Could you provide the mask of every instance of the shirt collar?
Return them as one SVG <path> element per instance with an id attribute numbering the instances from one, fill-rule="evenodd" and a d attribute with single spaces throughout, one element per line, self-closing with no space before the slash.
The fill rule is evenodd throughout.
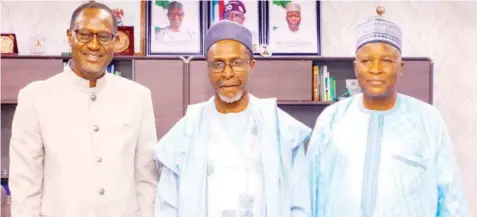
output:
<path id="1" fill-rule="evenodd" d="M 358 101 L 358 105 L 361 111 L 368 114 L 373 114 L 378 115 L 382 114 L 383 115 L 387 115 L 395 113 L 399 108 L 401 105 L 401 96 L 398 92 L 396 99 L 395 105 L 391 109 L 382 111 L 375 110 L 371 110 L 364 107 L 363 100 L 363 93 L 361 93 L 356 97 L 358 98 L 357 103 Z"/>
<path id="2" fill-rule="evenodd" d="M 69 82 L 70 80 L 73 85 L 73 86 L 83 92 L 94 93 L 99 92 L 105 85 L 108 79 L 109 75 L 110 74 L 106 72 L 106 73 L 103 77 L 99 78 L 96 82 L 96 87 L 90 87 L 90 81 L 79 76 L 71 69 L 72 59 L 70 59 L 64 67 L 64 71 L 67 75 Z"/>

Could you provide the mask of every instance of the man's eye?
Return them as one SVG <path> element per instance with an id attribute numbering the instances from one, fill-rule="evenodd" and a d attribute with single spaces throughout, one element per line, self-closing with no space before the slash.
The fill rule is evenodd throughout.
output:
<path id="1" fill-rule="evenodd" d="M 99 35 L 99 39 L 102 40 L 108 40 L 111 38 L 107 35 Z"/>
<path id="2" fill-rule="evenodd" d="M 241 60 L 237 60 L 233 61 L 234 66 L 235 65 L 239 65 L 243 63 L 243 61 Z"/>
<path id="3" fill-rule="evenodd" d="M 90 35 L 91 34 L 79 33 L 79 36 L 82 37 L 89 37 Z"/>
<path id="4" fill-rule="evenodd" d="M 211 64 L 215 67 L 220 67 L 224 64 L 221 62 L 218 62 Z"/>

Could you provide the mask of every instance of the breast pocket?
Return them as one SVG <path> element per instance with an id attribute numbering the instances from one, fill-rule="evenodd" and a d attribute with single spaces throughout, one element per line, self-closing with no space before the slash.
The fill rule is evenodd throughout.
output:
<path id="1" fill-rule="evenodd" d="M 108 130 L 110 130 L 107 135 L 110 139 L 110 141 L 114 146 L 114 150 L 111 150 L 113 152 L 115 150 L 120 152 L 119 154 L 124 155 L 122 154 L 129 153 L 134 153 L 137 144 L 140 138 L 139 137 L 140 126 L 139 117 L 137 117 L 133 114 L 122 114 L 115 117 L 111 117 L 109 124 Z"/>
<path id="2" fill-rule="evenodd" d="M 423 184 L 423 180 L 428 169 L 428 164 L 426 159 L 422 155 L 411 153 L 393 153 L 391 157 L 393 161 L 393 163 L 397 169 L 397 178 L 400 182 L 406 192 L 411 194 L 419 190 Z"/>
<path id="3" fill-rule="evenodd" d="M 127 142 L 135 141 L 137 140 L 136 135 L 138 132 L 137 125 L 133 120 L 127 119 L 123 118 L 125 119 L 118 120 L 114 123 L 115 125 L 113 129 L 116 131 L 114 132 L 115 136 L 119 141 L 129 143 Z"/>

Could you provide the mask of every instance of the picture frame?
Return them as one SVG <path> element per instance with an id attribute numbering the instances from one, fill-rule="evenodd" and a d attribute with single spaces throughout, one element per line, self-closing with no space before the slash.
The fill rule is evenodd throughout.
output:
<path id="1" fill-rule="evenodd" d="M 242 3 L 244 5 L 237 6 L 237 4 L 233 5 L 227 5 L 231 0 L 207 0 L 208 15 L 207 22 L 208 29 L 216 22 L 223 19 L 227 19 L 238 22 L 246 27 L 252 32 L 253 42 L 253 48 L 254 54 L 260 54 L 260 46 L 263 42 L 263 28 L 264 24 L 263 21 L 264 16 L 263 11 L 264 5 L 262 0 L 234 0 Z M 229 10 L 228 15 L 225 14 L 225 10 Z M 244 10 L 243 12 L 241 8 L 238 8 L 243 6 Z M 227 6 L 230 9 L 226 9 Z"/>
<path id="2" fill-rule="evenodd" d="M 298 0 L 294 1 L 277 1 L 269 0 L 265 2 L 265 17 L 266 43 L 273 56 L 321 56 L 321 4 L 319 0 L 313 1 L 302 1 Z"/>
<path id="3" fill-rule="evenodd" d="M 179 0 L 171 1 L 157 0 L 147 1 L 146 10 L 146 36 L 147 56 L 189 56 L 202 55 L 204 31 L 203 27 L 203 4 L 201 1 Z"/>
<path id="4" fill-rule="evenodd" d="M 117 11 L 121 12 L 121 24 L 118 26 L 125 26 L 129 35 L 130 36 L 132 52 L 127 52 L 122 54 L 118 53 L 114 55 L 141 56 L 145 56 L 146 53 L 145 48 L 145 19 L 146 1 L 116 1 L 96 0 L 99 2 L 103 3 L 107 5 L 113 10 L 114 16 L 118 17 Z"/>
<path id="5" fill-rule="evenodd" d="M 9 55 L 17 55 L 18 53 L 18 46 L 16 34 L 12 33 L 1 33 L 0 39 L 1 49 L 1 54 L 4 55 L 4 54 Z"/>

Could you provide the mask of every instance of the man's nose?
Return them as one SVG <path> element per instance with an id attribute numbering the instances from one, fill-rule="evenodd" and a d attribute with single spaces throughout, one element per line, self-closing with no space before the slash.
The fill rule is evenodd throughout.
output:
<path id="1" fill-rule="evenodd" d="M 378 74 L 382 72 L 382 66 L 381 61 L 377 60 L 373 61 L 372 62 L 370 68 L 370 73 L 374 74 Z"/>
<path id="2" fill-rule="evenodd" d="M 99 50 L 100 48 L 100 44 L 96 36 L 93 36 L 93 37 L 89 43 L 88 41 L 87 47 L 91 50 Z"/>
<path id="3" fill-rule="evenodd" d="M 234 76 L 234 72 L 231 66 L 229 65 L 231 64 L 226 64 L 224 68 L 223 75 L 225 78 L 229 78 Z"/>

